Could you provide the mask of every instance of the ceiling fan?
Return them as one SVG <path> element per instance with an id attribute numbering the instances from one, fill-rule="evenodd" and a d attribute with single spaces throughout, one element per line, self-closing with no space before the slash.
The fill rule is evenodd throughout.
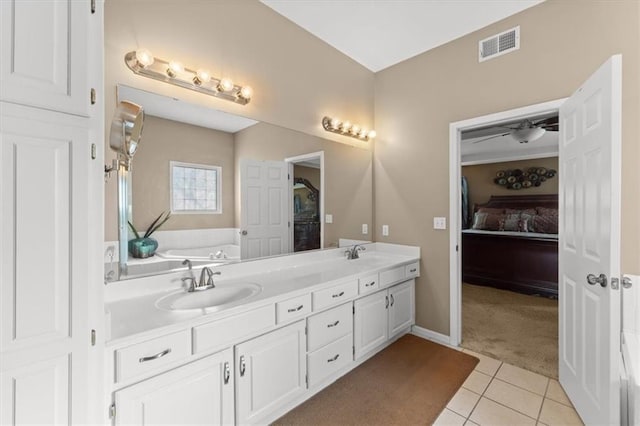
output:
<path id="1" fill-rule="evenodd" d="M 558 132 L 558 117 L 552 117 L 544 119 L 531 121 L 533 120 L 526 119 L 519 123 L 517 127 L 501 126 L 497 126 L 495 127 L 509 129 L 511 130 L 508 132 L 496 135 L 473 142 L 474 144 L 509 135 L 515 140 L 521 143 L 526 143 L 537 140 L 541 137 L 548 131 Z"/>

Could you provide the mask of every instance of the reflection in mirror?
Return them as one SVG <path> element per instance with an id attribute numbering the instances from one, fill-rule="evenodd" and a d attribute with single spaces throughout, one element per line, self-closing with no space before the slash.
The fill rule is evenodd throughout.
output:
<path id="1" fill-rule="evenodd" d="M 128 212 L 130 221 L 138 229 L 146 229 L 161 212 L 171 212 L 171 218 L 153 235 L 158 241 L 157 254 L 147 259 L 133 259 L 130 255 L 120 274 L 120 279 L 160 273 L 183 268 L 182 260 L 189 258 L 194 268 L 204 264 L 221 264 L 262 257 L 336 246 L 339 238 L 368 239 L 361 234 L 362 224 L 370 224 L 372 220 L 371 150 L 327 140 L 281 127 L 190 104 L 179 100 L 120 85 L 117 97 L 141 104 L 145 110 L 145 143 L 141 144 L 132 165 L 128 181 L 131 186 L 131 204 L 106 207 L 108 216 L 120 211 Z M 333 217 L 332 223 L 324 223 L 325 212 Z M 130 234 L 121 245 L 132 238 Z"/>

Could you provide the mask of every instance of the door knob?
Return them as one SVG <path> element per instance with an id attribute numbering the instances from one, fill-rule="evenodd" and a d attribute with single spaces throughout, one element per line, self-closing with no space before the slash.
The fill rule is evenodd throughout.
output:
<path id="1" fill-rule="evenodd" d="M 628 289 L 632 287 L 632 282 L 631 278 L 627 277 L 623 277 L 622 282 L 622 284 L 623 288 Z"/>
<path id="2" fill-rule="evenodd" d="M 247 231 L 246 230 L 242 230 L 241 229 L 240 234 L 244 236 L 247 235 Z"/>
<path id="3" fill-rule="evenodd" d="M 599 284 L 603 287 L 607 287 L 607 279 L 606 275 L 602 274 L 598 275 L 600 276 L 596 276 L 593 274 L 588 274 L 587 276 L 587 280 L 588 284 L 592 285 Z"/>

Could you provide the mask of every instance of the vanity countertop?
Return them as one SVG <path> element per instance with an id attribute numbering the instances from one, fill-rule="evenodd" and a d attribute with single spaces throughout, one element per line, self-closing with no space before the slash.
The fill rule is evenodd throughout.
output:
<path id="1" fill-rule="evenodd" d="M 217 281 L 231 285 L 235 282 L 249 282 L 259 284 L 263 290 L 252 297 L 217 308 L 198 309 L 183 311 L 168 311 L 156 306 L 157 299 L 180 290 L 182 283 L 181 278 L 188 276 L 186 271 L 112 283 L 107 286 L 105 293 L 107 322 L 107 347 L 119 346 L 148 337 L 152 338 L 160 332 L 166 333 L 247 311 L 254 308 L 337 284 L 342 281 L 359 277 L 417 261 L 420 256 L 419 248 L 380 243 L 366 244 L 367 250 L 361 254 L 359 259 L 347 260 L 344 255 L 344 248 L 315 251 L 216 267 L 216 271 L 223 272 Z M 200 271 L 194 270 L 195 275 Z"/>

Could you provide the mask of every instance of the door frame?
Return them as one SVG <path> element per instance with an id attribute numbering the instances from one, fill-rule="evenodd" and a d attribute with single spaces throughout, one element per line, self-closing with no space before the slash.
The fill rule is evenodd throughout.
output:
<path id="1" fill-rule="evenodd" d="M 324 214 L 325 204 L 325 175 L 324 150 L 311 153 L 285 158 L 285 162 L 289 164 L 289 221 L 291 225 L 289 229 L 290 252 L 293 253 L 294 243 L 294 228 L 293 224 L 294 220 L 293 203 L 293 171 L 295 164 L 302 163 L 311 160 L 319 159 L 320 163 L 320 203 L 319 207 L 320 231 L 320 249 L 324 248 L 325 234 L 324 236 L 325 226 Z"/>
<path id="2" fill-rule="evenodd" d="M 461 133 L 478 127 L 483 127 L 504 122 L 510 120 L 524 119 L 533 115 L 540 115 L 548 113 L 558 113 L 560 107 L 567 98 L 562 98 L 550 101 L 499 112 L 450 123 L 449 130 L 449 210 L 450 232 L 449 238 L 450 280 L 450 323 L 449 344 L 456 347 L 460 345 L 462 334 L 462 312 L 461 277 L 462 273 L 461 250 L 457 250 L 461 244 L 461 155 L 460 151 Z M 559 186 L 562 185 L 562 174 L 558 174 Z"/>

